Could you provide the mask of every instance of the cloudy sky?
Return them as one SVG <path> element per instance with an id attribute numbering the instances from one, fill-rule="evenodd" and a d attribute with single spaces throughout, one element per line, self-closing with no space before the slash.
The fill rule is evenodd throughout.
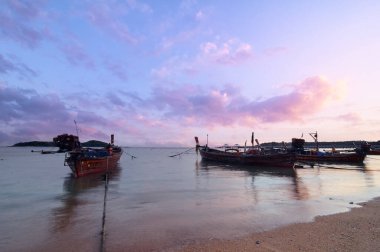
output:
<path id="1" fill-rule="evenodd" d="M 123 146 L 192 146 L 197 135 L 204 144 L 208 133 L 210 145 L 243 143 L 250 138 L 252 130 L 260 142 L 287 141 L 304 133 L 305 139 L 311 141 L 306 133 L 318 131 L 320 141 L 341 140 L 380 140 L 380 1 L 224 1 L 220 0 L 146 1 L 132 0 L 86 1 L 2 0 L 0 4 L 0 145 L 7 145 L 22 141 L 49 140 L 61 133 L 76 134 L 74 119 L 77 123 L 81 141 L 93 139 L 108 141 L 110 133 L 116 134 L 116 143 Z"/>

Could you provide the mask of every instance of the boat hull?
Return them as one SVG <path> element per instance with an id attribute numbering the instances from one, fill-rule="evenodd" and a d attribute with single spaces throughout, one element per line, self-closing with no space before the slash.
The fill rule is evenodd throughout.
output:
<path id="1" fill-rule="evenodd" d="M 259 166 L 268 167 L 274 167 L 293 168 L 295 160 L 294 154 L 290 153 L 271 153 L 267 154 L 263 153 L 259 153 L 253 154 L 237 152 L 231 153 L 214 149 L 203 147 L 199 149 L 202 159 L 215 161 L 227 163 L 234 163 L 243 164 L 247 165 L 261 167 Z"/>
<path id="2" fill-rule="evenodd" d="M 319 162 L 324 163 L 322 162 L 331 163 L 363 163 L 364 160 L 366 155 L 365 154 L 357 153 L 341 154 L 343 153 L 335 154 L 323 155 L 303 154 L 298 154 L 297 152 L 296 156 L 296 160 L 302 162 L 307 162 L 305 161 L 312 162 Z"/>
<path id="3" fill-rule="evenodd" d="M 366 153 L 369 155 L 380 155 L 380 150 L 370 150 Z"/>
<path id="4" fill-rule="evenodd" d="M 70 157 L 66 158 L 65 162 L 70 168 L 75 177 L 80 177 L 85 176 L 90 174 L 101 173 L 105 173 L 114 170 L 117 166 L 117 164 L 122 154 L 122 151 L 116 152 L 108 156 L 100 157 L 83 157 L 79 155 L 76 157 Z"/>

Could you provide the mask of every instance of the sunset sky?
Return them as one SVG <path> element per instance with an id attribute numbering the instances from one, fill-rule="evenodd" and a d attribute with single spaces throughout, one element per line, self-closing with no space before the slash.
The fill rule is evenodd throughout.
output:
<path id="1" fill-rule="evenodd" d="M 0 146 L 34 140 L 50 141 L 55 136 L 63 133 L 76 134 L 74 119 L 77 123 L 81 142 L 93 139 L 108 141 L 110 134 L 114 132 L 117 144 L 124 146 L 192 146 L 196 135 L 204 144 L 208 133 L 210 145 L 249 143 L 252 130 L 260 142 L 290 141 L 292 137 L 300 137 L 303 132 L 306 141 L 313 141 L 306 133 L 318 131 L 320 141 L 361 140 L 380 141 L 380 1 L 199 1 L 141 1 L 137 0 L 111 1 L 86 1 L 2 0 L 0 4 Z"/>

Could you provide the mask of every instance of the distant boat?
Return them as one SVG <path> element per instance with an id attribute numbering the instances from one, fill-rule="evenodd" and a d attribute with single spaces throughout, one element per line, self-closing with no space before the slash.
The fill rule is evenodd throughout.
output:
<path id="1" fill-rule="evenodd" d="M 31 152 L 37 152 L 43 154 L 54 154 L 59 152 L 60 151 L 56 151 L 44 150 L 31 150 Z"/>
<path id="2" fill-rule="evenodd" d="M 59 151 L 51 151 L 47 150 L 43 150 L 42 149 L 41 154 L 54 154 L 58 152 Z"/>
<path id="3" fill-rule="evenodd" d="M 330 163 L 363 163 L 366 156 L 366 152 L 363 148 L 357 148 L 346 151 L 337 151 L 333 147 L 331 151 L 320 151 L 318 144 L 318 133 L 309 133 L 314 139 L 316 143 L 316 149 L 305 149 L 304 146 L 305 140 L 301 138 L 292 138 L 292 150 L 295 154 L 297 162 L 309 162 Z"/>
<path id="4" fill-rule="evenodd" d="M 114 135 L 111 135 L 111 143 L 107 147 L 101 148 L 86 148 L 80 147 L 80 144 L 78 138 L 70 138 L 71 140 L 78 141 L 78 143 L 69 143 L 68 146 L 78 146 L 70 151 L 66 153 L 65 158 L 64 165 L 69 166 L 72 172 L 75 177 L 80 177 L 96 173 L 105 173 L 114 170 L 117 166 L 117 164 L 123 152 L 121 148 L 114 145 Z"/>
<path id="5" fill-rule="evenodd" d="M 228 163 L 234 163 L 248 165 L 258 167 L 273 167 L 292 168 L 294 167 L 295 159 L 294 153 L 293 153 L 278 149 L 273 149 L 265 150 L 259 146 L 255 147 L 237 146 L 230 146 L 224 145 L 223 150 L 214 148 L 210 148 L 207 144 L 203 146 L 199 145 L 198 137 L 195 137 L 196 145 L 196 149 L 200 154 L 203 160 L 208 160 L 221 162 Z"/>

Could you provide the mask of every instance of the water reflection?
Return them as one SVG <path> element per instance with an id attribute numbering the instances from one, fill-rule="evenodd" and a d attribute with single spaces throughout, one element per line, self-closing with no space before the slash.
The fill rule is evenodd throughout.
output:
<path id="1" fill-rule="evenodd" d="M 262 187 L 260 180 L 256 184 L 255 180 L 259 180 L 263 177 L 272 177 L 282 178 L 291 183 L 285 185 L 286 189 L 289 193 L 289 197 L 294 199 L 301 200 L 305 200 L 309 198 L 307 186 L 303 183 L 302 178 L 298 177 L 296 169 L 292 169 L 275 167 L 254 167 L 246 165 L 236 164 L 226 164 L 218 162 L 207 160 L 208 161 L 203 160 L 199 161 L 197 160 L 195 164 L 197 176 L 207 176 L 218 171 L 230 171 L 234 172 L 239 171 L 244 172 L 245 176 L 251 178 L 251 189 L 254 195 L 254 198 L 257 199 L 257 191 L 261 190 L 255 186 L 259 183 L 259 187 Z"/>
<path id="2" fill-rule="evenodd" d="M 377 176 L 376 176 L 380 171 L 380 158 L 371 156 L 367 156 L 363 171 L 364 173 L 366 185 L 369 187 L 376 187 L 378 183 L 377 182 L 376 180 Z"/>
<path id="3" fill-rule="evenodd" d="M 299 162 L 295 165 L 298 165 L 303 168 L 320 168 L 331 169 L 350 170 L 365 170 L 366 166 L 366 164 L 364 163 L 341 163 L 343 162 L 338 163 L 328 162 L 330 163 L 316 162 Z"/>
<path id="4" fill-rule="evenodd" d="M 297 175 L 295 169 L 291 169 L 275 167 L 267 167 L 269 166 L 261 167 L 254 167 L 246 165 L 236 164 L 226 164 L 218 162 L 201 160 L 196 162 L 196 169 L 204 173 L 207 173 L 213 170 L 220 170 L 239 171 L 243 171 L 247 172 L 252 176 L 265 175 L 283 177 L 294 177 Z"/>
<path id="5" fill-rule="evenodd" d="M 66 177 L 63 184 L 63 188 L 64 194 L 58 198 L 62 202 L 62 206 L 57 208 L 53 209 L 53 215 L 54 219 L 53 223 L 53 232 L 62 232 L 69 226 L 76 214 L 76 209 L 80 206 L 89 204 L 87 199 L 79 197 L 85 193 L 90 193 L 93 189 L 101 191 L 105 185 L 105 174 L 95 174 L 89 175 L 84 177 L 76 178 L 71 174 Z M 119 180 L 121 170 L 119 166 L 109 174 L 108 178 L 110 182 Z"/>

